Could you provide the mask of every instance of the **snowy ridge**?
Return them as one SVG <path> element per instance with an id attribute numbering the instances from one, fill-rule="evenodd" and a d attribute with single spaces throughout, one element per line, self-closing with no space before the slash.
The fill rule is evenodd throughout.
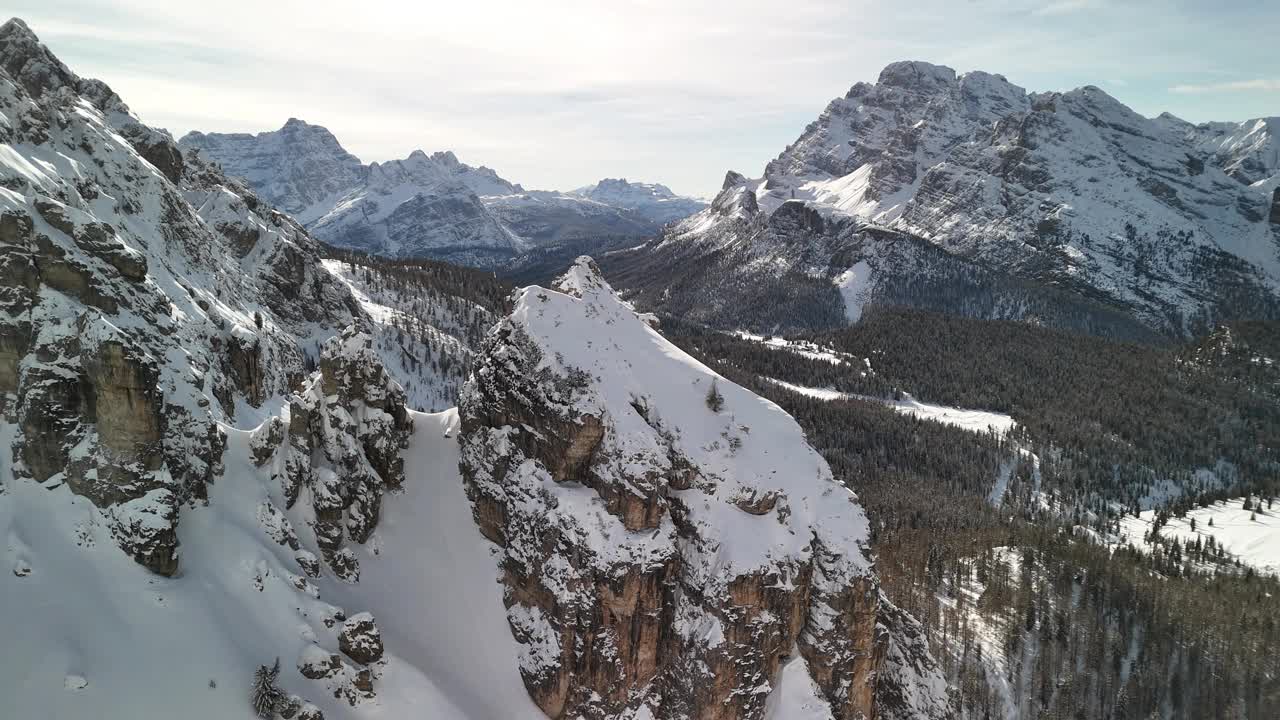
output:
<path id="1" fill-rule="evenodd" d="M 483 533 L 499 547 L 512 632 L 522 642 L 521 674 L 535 701 L 548 715 L 673 718 L 697 716 L 718 707 L 730 717 L 824 717 L 853 717 L 876 708 L 882 641 L 875 620 L 881 604 L 867 553 L 868 521 L 852 492 L 836 483 L 825 461 L 808 445 L 797 423 L 778 406 L 720 377 L 666 340 L 613 291 L 591 260 L 582 256 L 551 290 L 533 286 L 517 292 L 514 312 L 494 329 L 461 401 L 463 474 Z M 910 650 L 926 677 L 937 671 L 922 645 Z M 923 716 L 946 716 L 945 692 Z"/>
<path id="2" fill-rule="evenodd" d="M 829 547 L 846 548 L 851 576 L 869 570 L 860 550 L 866 546 L 866 518 L 851 492 L 837 486 L 824 460 L 808 445 L 797 423 L 778 406 L 722 378 L 673 345 L 637 317 L 633 309 L 619 300 L 588 259 L 582 257 L 558 283 L 558 292 L 529 287 L 521 292 L 510 319 L 544 352 L 539 370 L 567 378 L 572 372 L 585 372 L 594 379 L 589 390 L 575 394 L 573 413 L 610 418 L 614 424 L 601 451 L 622 458 L 658 458 L 667 456 L 666 444 L 697 467 L 702 475 L 722 480 L 713 490 L 717 500 L 704 510 L 704 503 L 689 502 L 690 520 L 718 552 L 698 559 L 695 580 L 710 589 L 727 577 L 776 568 L 789 557 L 807 557 L 810 533 L 822 538 Z M 789 499 L 792 531 L 780 526 L 775 533 L 760 533 L 755 523 L 733 506 L 735 497 L 783 496 Z M 714 381 L 725 397 L 724 417 L 708 423 L 705 396 Z M 629 464 L 616 468 L 618 482 L 628 484 L 636 469 Z M 652 408 L 648 418 L 636 409 L 635 404 Z M 655 425 L 675 438 L 665 442 Z M 701 497 L 708 489 L 684 491 Z"/>

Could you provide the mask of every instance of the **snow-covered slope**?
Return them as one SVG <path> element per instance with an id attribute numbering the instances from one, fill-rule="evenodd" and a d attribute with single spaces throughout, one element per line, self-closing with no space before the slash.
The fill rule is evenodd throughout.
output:
<path id="1" fill-rule="evenodd" d="M 688 264 L 690 257 L 733 254 L 738 262 L 760 260 L 754 276 L 793 273 L 838 284 L 842 293 L 846 319 L 855 321 L 866 302 L 895 302 L 933 307 L 981 305 L 982 315 L 1058 322 L 1041 311 L 1032 286 L 1069 291 L 1077 298 L 1131 315 L 1153 330 L 1174 334 L 1193 332 L 1221 319 L 1280 316 L 1280 196 L 1275 196 L 1275 124 L 1267 120 L 1194 127 L 1170 117 L 1145 119 L 1093 85 L 1066 92 L 1028 93 L 1000 76 L 976 71 L 960 75 L 947 67 L 904 61 L 886 67 L 875 84 L 859 83 L 835 101 L 755 180 L 731 172 L 713 206 L 671 227 L 647 250 L 667 255 L 667 265 Z M 922 241 L 954 259 L 950 265 L 913 247 L 907 238 Z M 993 285 L 990 273 L 1021 279 L 1021 290 L 1003 280 Z"/>
<path id="2" fill-rule="evenodd" d="M 297 566 L 295 551 L 272 535 L 286 516 L 299 529 L 307 521 L 295 510 L 278 516 L 285 503 L 268 470 L 254 467 L 249 432 L 228 428 L 226 472 L 210 490 L 207 505 L 183 511 L 183 573 L 167 579 L 149 573 L 115 548 L 103 512 L 63 487 L 51 489 L 9 476 L 8 442 L 0 442 L 0 570 L 0 606 L 23 622 L 8 622 L 0 633 L 6 652 L 0 662 L 0 689 L 13 716 L 68 720 L 85 717 L 122 718 L 181 716 L 196 720 L 252 717 L 248 701 L 254 668 L 281 658 L 281 691 L 301 697 L 328 718 L 400 718 L 424 711 L 441 720 L 535 719 L 544 717 L 529 699 L 516 670 L 517 646 L 507 630 L 496 566 L 472 520 L 457 469 L 456 412 L 412 416 L 415 430 L 405 457 L 409 471 L 402 492 L 387 501 L 376 535 L 358 551 L 362 580 L 353 586 L 329 577 L 308 579 Z M 360 613 L 370 613 L 380 630 L 385 654 L 376 662 L 375 697 L 349 703 L 344 673 L 356 674 L 351 659 L 340 659 L 334 676 L 313 680 L 303 675 L 303 664 L 324 666 L 337 656 L 340 632 Z M 315 555 L 320 550 L 304 536 L 299 541 Z"/>
<path id="3" fill-rule="evenodd" d="M 763 378 L 768 382 L 805 396 L 827 401 L 846 400 L 861 400 L 881 403 L 900 413 L 978 433 L 1007 434 L 1016 427 L 1016 423 L 1010 415 L 990 411 L 966 409 L 921 402 L 905 394 L 901 400 L 880 399 L 843 392 L 828 388 L 817 388 L 802 386 L 771 378 Z"/>
<path id="4" fill-rule="evenodd" d="M 533 245 L 595 237 L 652 235 L 664 221 L 624 203 L 612 203 L 580 194 L 525 190 L 488 168 L 462 164 L 452 152 L 413 152 L 406 159 L 365 165 L 344 149 L 327 129 L 291 118 L 280 130 L 255 134 L 190 133 L 179 140 L 183 148 L 195 148 L 233 175 L 243 177 L 255 190 L 290 213 L 322 239 L 336 246 L 397 258 L 429 257 L 482 267 L 500 265 Z M 644 207 L 663 207 L 656 214 L 672 215 L 682 198 L 656 197 Z"/>
<path id="5" fill-rule="evenodd" d="M 1191 142 L 1201 151 L 1212 157 L 1215 164 L 1224 169 L 1228 175 L 1245 185 L 1274 190 L 1277 186 L 1277 176 L 1280 172 L 1280 117 L 1255 118 L 1238 123 L 1228 122 L 1210 122 L 1195 126 L 1165 112 L 1155 120 Z"/>
<path id="6" fill-rule="evenodd" d="M 610 206 L 629 209 L 659 224 L 680 220 L 705 208 L 707 203 L 697 199 L 677 195 L 664 185 L 628 181 L 624 179 L 604 179 L 596 183 L 573 191 L 573 195 L 578 195 Z"/>

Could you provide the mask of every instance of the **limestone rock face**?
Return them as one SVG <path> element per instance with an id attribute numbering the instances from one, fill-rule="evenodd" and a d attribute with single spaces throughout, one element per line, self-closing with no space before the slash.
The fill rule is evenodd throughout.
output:
<path id="1" fill-rule="evenodd" d="M 413 426 L 405 407 L 405 392 L 387 373 L 373 345 L 372 337 L 354 325 L 324 343 L 318 372 L 290 401 L 287 433 L 266 427 L 263 438 L 252 443 L 255 462 L 270 463 L 269 444 L 273 438 L 285 443 L 273 469 L 290 508 L 305 488 L 315 516 L 313 527 L 320 548 L 334 573 L 351 582 L 359 579 L 358 561 L 345 542 L 365 543 L 377 525 L 383 491 L 400 486 L 405 478 L 401 451 L 406 447 Z"/>
<path id="2" fill-rule="evenodd" d="M 881 596 L 866 550 L 866 518 L 852 493 L 835 482 L 824 461 L 807 445 L 796 423 L 780 409 L 729 383 L 669 344 L 614 295 L 589 258 L 581 258 L 552 291 L 532 286 L 517 293 L 514 313 L 494 328 L 461 401 L 461 469 L 480 532 L 499 546 L 509 624 L 521 647 L 520 672 L 533 699 L 550 718 L 618 718 L 644 708 L 656 718 L 760 718 L 784 664 L 805 663 L 816 695 L 841 720 L 876 718 L 876 684 L 888 645 L 878 621 Z M 725 398 L 718 413 L 703 401 L 714 379 Z"/>

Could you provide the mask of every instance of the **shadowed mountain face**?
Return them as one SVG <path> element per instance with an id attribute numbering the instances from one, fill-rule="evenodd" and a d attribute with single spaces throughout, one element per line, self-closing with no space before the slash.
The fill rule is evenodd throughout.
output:
<path id="1" fill-rule="evenodd" d="M 1118 315 L 1159 334 L 1183 335 L 1224 319 L 1280 316 L 1280 231 L 1275 194 L 1277 161 L 1271 120 L 1192 126 L 1167 116 L 1147 120 L 1092 85 L 1065 93 L 1028 93 L 998 75 L 976 72 L 959 75 L 947 68 L 916 61 L 888 65 L 875 84 L 859 83 L 829 106 L 756 180 L 731 172 L 713 206 L 673 226 L 646 248 L 611 259 L 608 266 L 629 274 L 619 282 L 651 296 L 666 269 L 694 284 L 737 287 L 747 293 L 791 275 L 778 289 L 812 285 L 810 308 L 782 316 L 756 315 L 761 330 L 811 314 L 810 326 L 856 318 L 865 303 L 909 304 L 987 317 L 1022 318 L 1086 330 L 1114 331 Z M 737 309 L 746 296 L 730 288 L 709 303 Z M 671 291 L 654 306 L 681 301 Z M 1071 311 L 1060 317 L 1065 291 Z"/>

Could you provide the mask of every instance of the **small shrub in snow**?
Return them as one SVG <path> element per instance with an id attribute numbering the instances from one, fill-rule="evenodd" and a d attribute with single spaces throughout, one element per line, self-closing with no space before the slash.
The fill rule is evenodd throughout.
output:
<path id="1" fill-rule="evenodd" d="M 723 396 L 718 389 L 717 383 L 714 379 L 706 396 L 706 405 L 712 412 L 719 413 L 724 405 L 724 400 Z"/>

